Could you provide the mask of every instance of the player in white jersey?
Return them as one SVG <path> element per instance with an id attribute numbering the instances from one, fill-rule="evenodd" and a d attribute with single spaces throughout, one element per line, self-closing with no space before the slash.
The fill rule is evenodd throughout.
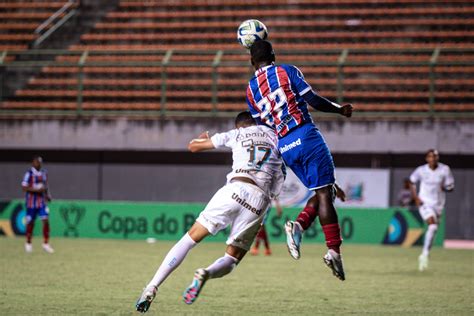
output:
<path id="1" fill-rule="evenodd" d="M 192 304 L 197 298 L 206 281 L 213 278 L 219 278 L 229 274 L 243 258 L 251 246 L 260 227 L 265 214 L 270 205 L 271 198 L 278 196 L 284 181 L 283 166 L 282 159 L 277 147 L 277 136 L 271 128 L 264 126 L 257 126 L 250 112 L 241 112 L 235 120 L 236 129 L 223 133 L 219 133 L 209 138 L 207 133 L 201 134 L 199 138 L 191 141 L 187 149 L 193 152 L 203 151 L 221 147 L 232 147 L 233 161 L 232 171 L 227 175 L 227 182 L 225 186 L 218 190 L 201 213 L 192 227 L 175 245 L 168 253 L 153 278 L 144 290 L 136 304 L 136 310 L 143 313 L 147 311 L 156 295 L 158 288 L 165 280 L 181 263 L 189 251 L 198 243 L 210 234 L 214 235 L 231 224 L 230 235 L 226 242 L 227 246 L 225 255 L 206 268 L 196 269 L 192 282 L 183 294 L 183 299 L 186 304 Z"/>
<path id="2" fill-rule="evenodd" d="M 438 224 L 445 204 L 446 196 L 445 192 L 451 192 L 454 188 L 454 179 L 449 166 L 439 162 L 439 155 L 437 150 L 431 149 L 426 154 L 427 164 L 417 167 L 410 177 L 411 187 L 412 194 L 421 216 L 428 226 L 425 236 L 422 254 L 419 257 L 419 270 L 422 271 L 428 268 L 428 261 L 429 253 L 435 237 L 438 228 Z M 416 192 L 416 184 L 419 183 L 419 193 Z"/>

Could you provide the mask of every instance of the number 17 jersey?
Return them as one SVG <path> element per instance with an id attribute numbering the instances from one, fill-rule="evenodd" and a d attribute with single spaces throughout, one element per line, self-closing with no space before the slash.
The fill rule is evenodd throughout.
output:
<path id="1" fill-rule="evenodd" d="M 283 164 L 277 145 L 278 140 L 274 130 L 264 125 L 255 126 L 234 129 L 224 133 L 218 133 L 212 136 L 211 140 L 215 148 L 226 147 L 231 148 L 233 161 L 232 170 L 227 176 L 228 182 L 236 177 L 242 177 L 251 179 L 270 197 L 277 197 L 279 194 L 284 181 Z"/>

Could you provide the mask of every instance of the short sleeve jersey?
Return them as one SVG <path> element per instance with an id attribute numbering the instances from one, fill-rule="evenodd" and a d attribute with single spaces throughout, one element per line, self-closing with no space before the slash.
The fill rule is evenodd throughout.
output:
<path id="1" fill-rule="evenodd" d="M 419 193 L 418 195 L 423 202 L 424 205 L 442 209 L 445 205 L 445 191 L 442 189 L 447 189 L 454 188 L 454 179 L 449 166 L 438 162 L 438 167 L 434 170 L 431 169 L 428 164 L 420 166 L 411 174 L 410 179 L 411 183 L 419 183 Z"/>
<path id="2" fill-rule="evenodd" d="M 22 181 L 22 186 L 24 186 L 39 189 L 37 188 L 47 187 L 47 171 L 43 169 L 39 170 L 34 169 L 36 168 L 31 167 L 25 174 Z M 46 206 L 46 202 L 45 193 L 26 192 L 25 197 L 25 203 L 27 208 L 41 208 Z"/>
<path id="3" fill-rule="evenodd" d="M 254 118 L 259 118 L 262 122 L 275 129 L 280 137 L 284 137 L 289 131 L 305 123 L 312 122 L 312 118 L 308 110 L 308 105 L 302 96 L 306 93 L 312 90 L 311 86 L 306 82 L 302 73 L 298 68 L 292 65 L 271 65 L 263 67 L 257 70 L 254 77 L 250 80 L 247 90 L 247 101 L 250 112 Z"/>
<path id="4" fill-rule="evenodd" d="M 284 181 L 282 159 L 277 147 L 277 136 L 273 130 L 267 126 L 261 125 L 235 129 L 224 133 L 218 133 L 212 136 L 211 140 L 215 148 L 224 147 L 231 148 L 233 161 L 232 170 L 227 176 L 228 181 L 236 177 L 244 177 L 252 180 L 270 197 L 274 197 L 278 196 Z"/>

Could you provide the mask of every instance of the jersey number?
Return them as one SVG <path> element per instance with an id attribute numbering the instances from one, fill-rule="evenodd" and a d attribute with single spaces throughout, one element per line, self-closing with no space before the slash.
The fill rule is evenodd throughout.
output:
<path id="1" fill-rule="evenodd" d="M 284 91 L 281 87 L 276 90 L 272 92 L 258 102 L 257 107 L 262 110 L 263 117 L 272 117 L 274 113 L 280 118 L 283 105 L 287 103 L 287 99 Z M 272 109 L 272 102 L 275 102 L 275 105 Z"/>
<path id="2" fill-rule="evenodd" d="M 247 148 L 247 152 L 249 152 L 249 157 L 248 166 L 253 167 L 257 168 L 255 169 L 260 169 L 263 165 L 269 158 L 270 157 L 271 149 L 267 147 L 261 146 L 255 146 L 252 144 Z"/>

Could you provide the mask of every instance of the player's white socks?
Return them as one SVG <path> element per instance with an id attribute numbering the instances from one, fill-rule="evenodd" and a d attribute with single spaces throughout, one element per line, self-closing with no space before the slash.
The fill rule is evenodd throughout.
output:
<path id="1" fill-rule="evenodd" d="M 150 282 L 147 287 L 153 286 L 158 287 L 162 284 L 165 279 L 178 267 L 184 259 L 189 251 L 197 244 L 189 235 L 187 232 L 173 247 L 168 253 L 153 278 Z"/>
<path id="2" fill-rule="evenodd" d="M 424 244 L 422 254 L 424 256 L 428 256 L 436 233 L 438 228 L 438 224 L 429 224 L 428 227 L 427 231 L 425 235 Z"/>
<path id="3" fill-rule="evenodd" d="M 209 277 L 212 278 L 220 278 L 230 273 L 235 267 L 238 264 L 239 260 L 233 257 L 226 253 L 224 256 L 216 260 L 215 262 L 205 269 L 209 272 Z"/>

